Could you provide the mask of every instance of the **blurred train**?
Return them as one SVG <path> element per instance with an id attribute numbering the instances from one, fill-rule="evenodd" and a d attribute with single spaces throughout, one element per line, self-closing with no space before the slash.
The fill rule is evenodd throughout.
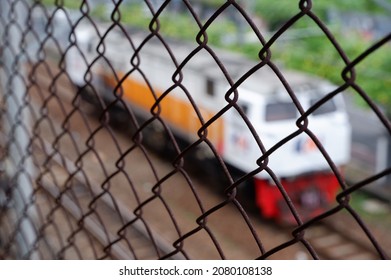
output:
<path id="1" fill-rule="evenodd" d="M 159 110 L 159 115 L 184 147 L 199 140 L 201 135 L 207 132 L 207 138 L 232 172 L 235 180 L 253 171 L 255 176 L 239 185 L 243 193 L 250 195 L 263 217 L 279 221 L 292 221 L 292 216 L 282 195 L 271 175 L 275 176 L 280 181 L 292 202 L 304 219 L 319 214 L 332 204 L 339 189 L 339 184 L 328 163 L 313 140 L 305 133 L 300 133 L 275 150 L 275 145 L 288 136 L 298 131 L 297 121 L 300 116 L 299 110 L 276 74 L 267 66 L 260 68 L 242 81 L 241 77 L 256 66 L 257 62 L 248 60 L 239 55 L 221 51 L 214 53 L 223 64 L 218 64 L 212 55 L 204 49 L 192 53 L 199 45 L 171 40 L 160 41 L 157 37 L 147 37 L 143 32 L 129 31 L 129 35 L 118 28 L 106 32 L 107 28 L 79 25 L 74 31 L 75 45 L 66 50 L 66 68 L 70 78 L 84 98 L 102 107 L 108 106 L 119 112 L 126 108 L 117 101 L 120 97 L 139 120 L 148 120 Z M 310 114 L 308 118 L 308 127 L 320 142 L 334 163 L 341 169 L 350 159 L 351 129 L 342 94 L 338 94 Z M 302 73 L 283 70 L 282 74 L 305 111 L 327 94 L 335 90 L 336 86 L 324 80 Z M 156 149 L 168 149 L 169 138 L 159 121 L 153 121 L 146 127 L 153 132 L 143 139 L 147 143 L 154 144 Z M 215 155 L 208 145 L 197 145 L 197 156 L 202 162 L 213 161 Z M 267 167 L 273 170 L 273 175 L 263 170 L 256 172 L 260 164 L 259 160 L 270 148 L 273 152 L 267 157 Z M 219 117 L 207 125 L 207 131 L 200 130 L 203 125 L 220 113 Z M 237 90 L 232 90 L 232 84 L 239 81 Z M 130 115 L 118 114 L 123 118 Z"/>

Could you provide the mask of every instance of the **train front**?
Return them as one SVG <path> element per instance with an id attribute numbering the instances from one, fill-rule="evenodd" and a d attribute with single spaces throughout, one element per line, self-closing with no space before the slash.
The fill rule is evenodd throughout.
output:
<path id="1" fill-rule="evenodd" d="M 296 211 L 302 220 L 307 220 L 325 211 L 332 206 L 335 201 L 336 195 L 340 190 L 340 182 L 338 178 L 343 178 L 343 167 L 350 160 L 351 129 L 344 103 L 343 92 L 339 93 L 337 87 L 327 82 L 296 73 L 291 75 L 288 89 L 279 81 L 258 82 L 258 89 L 262 88 L 262 92 L 254 92 L 253 87 L 244 85 L 239 90 L 238 104 L 245 114 L 252 126 L 242 120 L 242 116 L 235 111 L 230 114 L 226 131 L 225 157 L 230 164 L 247 173 L 258 170 L 253 182 L 255 202 L 263 217 L 272 219 L 284 223 L 293 223 L 297 222 L 292 213 Z M 259 137 L 257 141 L 254 135 L 254 130 Z"/>

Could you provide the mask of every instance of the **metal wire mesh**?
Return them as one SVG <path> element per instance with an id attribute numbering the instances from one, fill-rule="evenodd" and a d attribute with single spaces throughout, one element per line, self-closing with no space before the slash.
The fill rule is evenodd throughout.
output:
<path id="1" fill-rule="evenodd" d="M 311 115 L 332 99 L 348 91 L 365 101 L 390 137 L 391 127 L 388 118 L 359 83 L 355 69 L 380 50 L 388 49 L 391 34 L 382 37 L 361 53 L 349 58 L 331 30 L 314 11 L 315 1 L 297 1 L 297 9 L 274 33 L 266 35 L 253 18 L 245 1 L 222 1 L 205 15 L 200 14 L 200 1 L 136 1 L 150 17 L 143 32 L 125 25 L 124 20 L 132 10 L 123 10 L 127 1 L 107 1 L 106 8 L 110 18 L 103 22 L 93 13 L 94 1 L 80 1 L 73 13 L 68 9 L 66 1 L 55 1 L 50 5 L 37 1 L 2 1 L 1 28 L 2 119 L 1 146 L 2 177 L 0 221 L 1 258 L 84 259 L 228 259 L 243 258 L 266 259 L 294 258 L 299 251 L 314 259 L 322 258 L 322 253 L 311 240 L 312 230 L 322 221 L 346 222 L 345 236 L 357 235 L 378 258 L 387 259 L 388 244 L 352 205 L 351 195 L 391 173 L 390 166 L 358 181 L 348 182 L 311 125 Z M 286 77 L 285 69 L 274 60 L 274 48 L 294 26 L 305 20 L 321 31 L 321 36 L 338 55 L 340 83 L 312 106 L 305 108 L 297 96 L 297 91 Z M 270 167 L 269 162 L 284 146 L 303 135 L 311 139 L 333 173 L 340 186 L 334 203 L 314 217 L 305 217 L 297 208 L 279 175 Z M 258 131 L 240 102 L 242 85 L 262 69 L 268 69 L 283 87 L 299 114 L 293 121 L 297 127 L 269 148 L 264 145 L 264 135 Z M 215 127 L 220 126 L 223 118 L 233 112 L 239 117 L 257 145 L 259 155 L 254 168 L 237 176 L 234 168 L 228 164 L 213 140 Z M 237 75 L 225 58 L 226 52 L 214 46 L 211 28 L 230 11 L 253 33 L 257 47 L 257 60 Z M 278 189 L 293 225 L 277 228 L 254 212 L 242 198 L 244 186 L 260 173 L 265 173 Z M 195 95 L 204 89 L 199 86 L 196 92 L 186 87 L 184 71 L 202 55 L 208 55 L 209 63 L 197 69 L 201 73 L 210 70 L 225 80 L 226 88 L 219 104 L 224 104 L 211 114 L 206 114 Z M 187 43 L 190 47 L 184 56 L 176 39 L 168 38 L 163 31 L 166 26 L 163 18 L 167 11 L 180 8 L 197 28 Z M 196 123 L 190 139 L 183 140 L 167 119 L 167 110 L 175 111 L 172 97 L 177 89 Z M 94 57 L 78 56 L 84 72 L 80 84 L 75 86 L 74 73 L 68 71 L 66 57 L 73 52 L 84 54 L 75 32 L 85 23 L 96 38 L 91 41 Z M 147 51 L 151 45 L 157 46 L 158 52 L 171 60 L 169 67 L 176 67 L 160 93 L 153 82 L 157 74 L 150 74 L 144 64 Z M 148 89 L 149 109 L 141 114 L 125 100 L 127 79 L 137 74 Z M 124 65 L 121 75 L 110 58 L 109 38 L 116 31 L 128 44 L 120 58 Z M 99 88 L 95 80 L 102 66 L 112 79 Z M 64 17 L 62 22 L 70 31 L 65 35 L 55 22 L 59 13 Z M 101 91 L 111 83 L 109 98 L 103 96 Z M 141 11 L 133 5 L 134 17 Z M 286 48 L 284 54 L 296 51 Z M 37 26 L 37 17 L 41 25 L 41 30 Z"/>

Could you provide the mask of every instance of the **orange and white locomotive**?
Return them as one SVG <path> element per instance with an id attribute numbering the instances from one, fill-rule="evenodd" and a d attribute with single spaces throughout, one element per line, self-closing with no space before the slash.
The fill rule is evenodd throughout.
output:
<path id="1" fill-rule="evenodd" d="M 108 32 L 102 27 L 101 34 L 93 27 L 78 26 L 75 30 L 76 45 L 66 52 L 68 74 L 79 89 L 85 89 L 86 84 L 93 85 L 95 92 L 108 105 L 121 98 L 137 116 L 147 119 L 152 117 L 152 112 L 158 108 L 160 117 L 175 136 L 185 143 L 195 143 L 207 129 L 207 138 L 224 161 L 239 176 L 253 172 L 252 180 L 244 183 L 244 188 L 250 188 L 256 205 L 264 217 L 279 220 L 291 220 L 281 191 L 276 185 L 275 178 L 281 183 L 292 202 L 302 215 L 310 217 L 323 211 L 333 202 L 340 187 L 337 179 L 319 148 L 319 143 L 336 166 L 341 167 L 349 161 L 350 154 L 351 130 L 341 94 L 337 94 L 308 115 L 306 119 L 308 130 L 317 136 L 318 144 L 304 132 L 298 133 L 298 121 L 301 115 L 326 95 L 334 91 L 336 86 L 324 80 L 294 71 L 282 71 L 283 76 L 296 98 L 295 103 L 280 79 L 267 65 L 256 70 L 244 80 L 244 75 L 256 67 L 257 62 L 248 60 L 239 55 L 220 51 L 214 53 L 221 64 L 205 49 L 194 50 L 200 45 L 170 41 L 161 42 L 157 37 L 147 39 L 147 35 L 137 32 L 126 34 L 122 31 L 114 29 Z M 209 145 L 199 146 L 202 160 L 215 157 Z M 277 144 L 290 135 L 295 135 L 281 145 Z M 263 163 L 272 173 L 259 169 Z"/>

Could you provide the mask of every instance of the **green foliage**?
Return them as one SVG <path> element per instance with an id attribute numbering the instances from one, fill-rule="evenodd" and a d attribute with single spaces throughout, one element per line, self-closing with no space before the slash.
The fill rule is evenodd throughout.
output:
<path id="1" fill-rule="evenodd" d="M 282 0 L 274 1 L 268 0 L 270 1 L 256 1 L 254 5 L 254 10 L 255 14 L 259 15 L 269 23 L 272 29 L 280 26 L 293 16 L 300 12 L 299 5 L 299 0 L 294 1 L 290 0 Z M 328 11 L 333 9 L 341 11 L 348 11 L 371 12 L 381 13 L 385 12 L 375 4 L 374 1 L 368 0 L 345 0 L 341 1 L 319 0 L 312 0 L 312 11 L 323 20 L 325 20 Z"/>
<path id="2" fill-rule="evenodd" d="M 309 17 L 304 16 L 287 31 L 288 36 L 291 30 L 302 30 L 302 34 L 295 34 L 296 38 L 285 40 L 283 35 L 280 39 L 283 43 L 278 42 L 272 46 L 273 59 L 280 62 L 288 68 L 300 70 L 323 77 L 337 84 L 342 84 L 342 72 L 346 65 L 334 47 L 316 24 Z M 356 83 L 374 100 L 380 104 L 391 114 L 391 96 L 389 92 L 391 86 L 389 66 L 391 62 L 390 45 L 384 45 L 381 49 L 370 55 L 355 67 L 356 77 Z M 271 27 L 276 29 L 286 22 L 293 16 L 299 12 L 299 1 L 282 0 L 274 2 L 266 1 L 256 1 L 255 12 L 269 23 Z M 374 1 L 362 0 L 331 1 L 327 0 L 313 0 L 312 10 L 322 21 L 326 23 L 327 12 L 333 9 L 340 11 L 351 11 L 377 13 L 385 13 L 382 9 L 375 5 Z M 353 31 L 348 34 L 341 32 L 342 28 L 333 22 L 334 26 L 328 26 L 338 43 L 351 61 L 355 59 L 374 43 L 365 40 Z M 363 100 L 358 97 L 358 103 L 364 104 Z M 311 31 L 316 32 L 312 35 L 305 36 Z M 251 56 L 255 52 L 251 51 Z"/>
<path id="3" fill-rule="evenodd" d="M 199 32 L 200 28 L 194 18 L 189 14 L 184 13 L 182 14 L 173 14 L 170 12 L 164 12 L 158 17 L 159 27 L 159 32 L 164 36 L 187 40 L 194 40 Z M 147 6 L 137 5 L 126 5 L 121 8 L 121 21 L 125 24 L 147 30 L 153 21 L 153 16 Z M 233 22 L 225 20 L 216 20 L 207 30 L 208 38 L 208 42 L 214 45 L 221 45 L 223 38 L 226 34 L 235 34 L 237 28 Z M 154 23 L 153 28 L 156 28 L 156 23 Z"/>
<path id="4" fill-rule="evenodd" d="M 331 43 L 325 35 L 311 36 L 288 41 L 272 46 L 272 57 L 273 61 L 281 62 L 286 68 L 299 70 L 305 72 L 325 78 L 336 84 L 343 84 L 342 72 L 345 68 L 346 64 L 341 57 L 337 50 Z M 354 69 L 356 76 L 356 83 L 374 100 L 383 106 L 389 112 L 391 112 L 391 95 L 388 93 L 391 88 L 391 80 L 389 79 L 391 62 L 390 49 L 390 45 L 384 45 L 378 50 L 359 63 Z M 368 48 L 372 44 L 353 34 L 345 34 L 336 32 L 335 37 L 340 46 L 350 61 L 354 60 Z M 358 104 L 365 104 L 361 98 L 357 98 Z"/>
<path id="5" fill-rule="evenodd" d="M 100 5 L 91 11 L 92 16 L 100 20 L 105 21 L 109 20 L 109 16 L 106 7 L 102 5 Z"/>
<path id="6" fill-rule="evenodd" d="M 280 38 L 271 47 L 273 61 L 283 65 L 287 68 L 299 70 L 323 77 L 337 84 L 343 83 L 341 75 L 345 64 L 334 47 L 313 20 L 305 15 L 297 22 Z M 355 69 L 357 73 L 357 84 L 375 100 L 384 106 L 391 115 L 391 96 L 388 92 L 391 87 L 391 81 L 388 77 L 390 72 L 391 58 L 389 54 L 390 46 L 386 45 L 359 64 Z M 245 30 L 239 28 L 235 22 L 229 15 L 224 16 L 220 15 L 207 29 L 208 39 L 208 44 L 240 52 L 254 59 L 258 59 L 258 54 L 262 47 L 261 43 L 239 43 L 232 38 L 241 38 L 245 34 L 238 34 L 246 31 L 251 32 L 250 26 Z M 238 3 L 245 4 L 251 9 L 252 14 L 264 19 L 272 30 L 277 29 L 288 20 L 300 12 L 299 5 L 299 0 L 258 1 L 246 0 L 237 0 Z M 166 8 L 158 18 L 159 24 L 159 31 L 163 36 L 194 41 L 200 29 L 193 17 L 188 13 L 172 13 Z M 346 0 L 342 1 L 312 0 L 312 11 L 325 23 L 328 11 L 334 9 L 340 11 L 352 11 L 378 13 L 385 13 L 382 9 L 377 6 L 370 0 Z M 154 16 L 144 1 L 124 1 L 119 8 L 121 23 L 149 31 Z M 354 33 L 344 34 L 340 32 L 341 28 L 335 24 L 328 27 L 336 38 L 339 44 L 350 60 L 354 59 L 368 48 L 370 44 Z M 63 3 L 65 8 L 80 9 L 83 1 L 73 0 L 43 0 L 38 2 L 47 5 L 53 5 Z M 94 8 L 90 13 L 101 20 L 110 20 L 110 16 L 107 11 L 114 10 L 102 5 Z M 205 5 L 214 9 L 226 2 L 221 0 L 199 0 Z M 155 23 L 153 28 L 158 28 Z"/>
<path id="7" fill-rule="evenodd" d="M 35 0 L 35 2 L 40 3 L 47 6 L 54 6 L 58 5 L 62 7 L 65 7 L 71 9 L 79 9 L 82 4 L 82 1 L 78 0 L 61 0 L 63 1 L 55 0 Z"/>
<path id="8" fill-rule="evenodd" d="M 390 53 L 390 46 L 386 45 L 379 49 L 357 65 L 356 69 L 357 75 L 357 84 L 366 92 L 376 101 L 380 104 L 384 106 L 390 116 L 391 114 L 391 97 L 390 92 L 391 88 L 390 71 L 391 60 Z"/>

